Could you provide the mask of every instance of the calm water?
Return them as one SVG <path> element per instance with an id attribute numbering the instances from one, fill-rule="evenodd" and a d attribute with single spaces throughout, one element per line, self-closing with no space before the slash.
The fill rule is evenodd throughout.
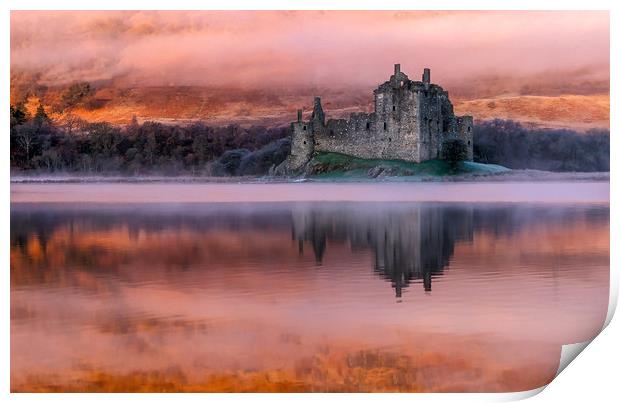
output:
<path id="1" fill-rule="evenodd" d="M 551 381 L 556 372 L 562 345 L 593 338 L 601 328 L 607 312 L 609 283 L 609 207 L 603 191 L 601 200 L 572 202 L 419 202 L 238 202 L 256 198 L 256 194 L 231 192 L 223 203 L 154 202 L 148 198 L 120 202 L 112 195 L 141 192 L 135 185 L 82 186 L 95 201 L 74 203 L 63 186 L 34 185 L 12 188 L 11 227 L 11 383 L 13 391 L 514 391 L 536 388 Z M 165 196 L 185 200 L 172 186 L 157 185 Z M 364 191 L 384 194 L 385 188 L 359 185 Z M 218 199 L 207 191 L 202 201 Z M 56 196 L 56 203 L 40 203 Z"/>

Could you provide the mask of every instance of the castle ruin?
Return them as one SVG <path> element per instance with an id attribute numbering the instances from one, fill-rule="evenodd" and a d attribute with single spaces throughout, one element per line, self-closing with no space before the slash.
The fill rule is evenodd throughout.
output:
<path id="1" fill-rule="evenodd" d="M 326 121 L 320 98 L 316 96 L 310 121 L 303 121 L 301 109 L 297 111 L 297 121 L 291 124 L 292 138 L 290 155 L 276 170 L 281 173 L 289 173 L 301 170 L 310 160 L 315 152 L 333 152 L 366 159 L 403 160 L 415 163 L 440 158 L 443 141 L 450 138 L 460 138 L 467 147 L 467 160 L 473 160 L 473 116 L 455 116 L 447 91 L 438 85 L 430 83 L 430 69 L 425 67 L 421 81 L 410 80 L 407 75 L 400 71 L 400 64 L 394 64 L 394 73 L 389 80 L 380 85 L 374 91 L 375 110 L 371 113 L 352 113 L 349 119 L 331 119 Z"/>

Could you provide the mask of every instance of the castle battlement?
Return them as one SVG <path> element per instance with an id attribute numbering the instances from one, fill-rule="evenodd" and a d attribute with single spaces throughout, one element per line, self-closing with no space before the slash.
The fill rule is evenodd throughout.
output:
<path id="1" fill-rule="evenodd" d="M 448 94 L 441 86 L 431 83 L 430 69 L 424 68 L 421 81 L 410 80 L 407 75 L 400 70 L 400 64 L 395 64 L 393 73 L 387 81 L 379 85 L 374 91 L 374 113 L 352 113 L 348 119 L 326 119 L 321 103 L 320 97 L 315 97 L 311 119 L 304 122 L 301 108 L 297 112 L 297 120 L 291 124 L 292 134 L 291 152 L 286 161 L 278 168 L 278 172 L 291 172 L 303 168 L 316 152 L 335 152 L 368 159 L 385 159 L 418 162 L 439 158 L 444 140 L 451 138 L 460 138 L 467 146 L 469 160 L 473 159 L 473 118 L 469 116 L 455 116 Z"/>

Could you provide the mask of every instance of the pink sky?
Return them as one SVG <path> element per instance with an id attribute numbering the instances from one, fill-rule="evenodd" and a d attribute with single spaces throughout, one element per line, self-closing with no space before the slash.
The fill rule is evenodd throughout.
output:
<path id="1" fill-rule="evenodd" d="M 351 11 L 241 12 L 189 11 L 185 12 L 15 11 L 11 13 L 11 70 L 40 74 L 40 81 L 46 85 L 83 80 L 113 80 L 120 85 L 180 85 L 241 86 L 253 88 L 325 86 L 371 88 L 388 77 L 394 63 L 401 63 L 403 71 L 416 80 L 424 67 L 431 67 L 433 81 L 456 88 L 480 85 L 499 85 L 498 91 L 507 91 L 524 83 L 563 89 L 567 92 L 596 93 L 607 90 L 609 77 L 609 16 L 607 12 L 514 12 L 437 12 Z"/>

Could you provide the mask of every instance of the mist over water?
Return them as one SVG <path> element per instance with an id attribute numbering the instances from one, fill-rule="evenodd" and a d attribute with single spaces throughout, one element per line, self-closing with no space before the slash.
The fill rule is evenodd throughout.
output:
<path id="1" fill-rule="evenodd" d="M 518 182 L 413 182 L 321 182 L 299 183 L 181 183 L 177 182 L 161 183 L 138 182 L 134 183 L 11 183 L 11 199 L 12 203 L 140 203 L 244 203 L 328 201 L 422 202 L 426 201 L 449 202 L 492 202 L 585 203 L 609 203 L 609 178 L 591 180 L 571 181 L 569 176 L 562 181 Z"/>
<path id="2" fill-rule="evenodd" d="M 609 286 L 609 204 L 408 202 L 152 203 L 13 203 L 11 214 L 11 380 L 12 390 L 138 391 L 511 391 L 533 389 L 550 381 L 556 373 L 562 344 L 584 341 L 598 334 L 606 315 Z"/>

